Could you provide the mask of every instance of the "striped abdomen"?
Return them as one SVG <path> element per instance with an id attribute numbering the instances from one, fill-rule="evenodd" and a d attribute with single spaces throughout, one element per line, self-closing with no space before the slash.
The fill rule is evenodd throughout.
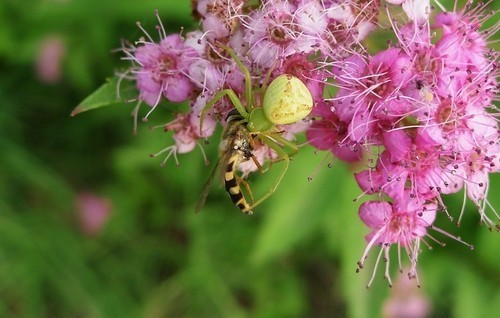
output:
<path id="1" fill-rule="evenodd" d="M 229 158 L 224 175 L 225 187 L 234 205 L 235 205 L 245 213 L 248 214 L 252 214 L 252 211 L 249 210 L 250 207 L 246 200 L 236 179 L 235 171 L 236 167 L 242 159 L 243 154 L 239 151 L 235 151 L 233 155 Z"/>

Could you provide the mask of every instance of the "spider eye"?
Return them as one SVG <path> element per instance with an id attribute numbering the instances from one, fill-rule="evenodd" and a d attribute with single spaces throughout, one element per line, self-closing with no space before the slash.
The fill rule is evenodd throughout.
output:
<path id="1" fill-rule="evenodd" d="M 295 76 L 285 74 L 277 77 L 270 84 L 266 91 L 263 102 L 263 109 L 266 116 L 273 124 L 288 124 L 296 122 L 304 118 L 311 112 L 313 105 L 313 100 L 310 92 L 304 83 Z"/>

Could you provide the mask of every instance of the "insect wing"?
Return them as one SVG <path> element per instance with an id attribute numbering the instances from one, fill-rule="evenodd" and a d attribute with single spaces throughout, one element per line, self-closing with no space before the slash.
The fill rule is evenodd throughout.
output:
<path id="1" fill-rule="evenodd" d="M 216 174 L 220 167 L 222 162 L 220 158 L 219 159 L 216 164 L 209 177 L 204 186 L 197 204 L 195 209 L 195 213 L 199 213 L 204 205 L 214 181 Z"/>

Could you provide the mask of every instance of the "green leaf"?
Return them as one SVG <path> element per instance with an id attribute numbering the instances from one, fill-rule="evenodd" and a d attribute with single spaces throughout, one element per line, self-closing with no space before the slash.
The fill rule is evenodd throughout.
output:
<path id="1" fill-rule="evenodd" d="M 90 110 L 125 102 L 136 98 L 137 94 L 137 90 L 134 83 L 130 81 L 121 81 L 121 79 L 116 76 L 110 79 L 84 100 L 71 112 L 71 116 L 74 116 L 83 112 Z"/>

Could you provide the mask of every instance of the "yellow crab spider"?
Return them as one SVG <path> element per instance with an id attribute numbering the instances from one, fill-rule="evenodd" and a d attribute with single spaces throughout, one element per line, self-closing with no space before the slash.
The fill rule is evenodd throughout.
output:
<path id="1" fill-rule="evenodd" d="M 294 123 L 306 117 L 311 111 L 313 107 L 313 99 L 310 92 L 304 83 L 295 76 L 284 74 L 277 77 L 267 86 L 267 81 L 269 74 L 261 87 L 252 87 L 250 72 L 237 56 L 231 48 L 221 44 L 222 48 L 227 51 L 244 75 L 245 81 L 244 104 L 232 89 L 224 89 L 216 93 L 203 109 L 200 116 L 200 133 L 207 112 L 219 101 L 224 97 L 227 96 L 241 117 L 240 125 L 244 126 L 252 140 L 259 140 L 264 144 L 270 147 L 279 157 L 272 162 L 280 161 L 284 162 L 282 171 L 271 188 L 259 199 L 240 208 L 245 213 L 250 214 L 252 209 L 264 201 L 276 190 L 283 178 L 289 166 L 290 157 L 298 152 L 298 146 L 292 142 L 282 137 L 282 131 L 275 125 L 284 125 Z"/>

